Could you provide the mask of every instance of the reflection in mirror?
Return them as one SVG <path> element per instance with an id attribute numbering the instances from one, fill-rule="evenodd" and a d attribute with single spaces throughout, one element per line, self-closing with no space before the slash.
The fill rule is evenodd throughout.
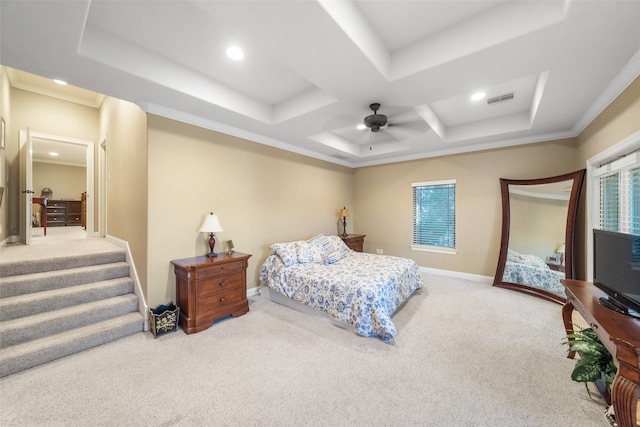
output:
<path id="1" fill-rule="evenodd" d="M 574 257 L 574 234 L 578 200 L 584 175 L 584 169 L 569 174 L 553 177 L 531 180 L 517 180 L 501 179 L 503 213 L 502 236 L 500 252 L 494 285 L 533 294 L 560 303 L 565 303 L 565 292 L 560 280 L 566 278 L 575 278 Z"/>

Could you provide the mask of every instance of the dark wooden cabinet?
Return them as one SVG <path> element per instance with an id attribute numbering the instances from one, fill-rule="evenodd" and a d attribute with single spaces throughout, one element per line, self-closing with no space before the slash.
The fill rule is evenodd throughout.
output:
<path id="1" fill-rule="evenodd" d="M 66 225 L 81 226 L 83 222 L 82 218 L 83 214 L 82 213 L 82 201 L 67 201 L 67 216 Z"/>
<path id="2" fill-rule="evenodd" d="M 613 383 L 611 397 L 618 427 L 635 427 L 637 423 L 638 400 L 640 396 L 640 320 L 618 313 L 603 306 L 599 303 L 599 299 L 607 295 L 591 283 L 577 280 L 561 280 L 565 288 L 567 299 L 562 311 L 564 325 L 568 334 L 573 333 L 572 312 L 576 309 L 588 323 L 615 359 L 618 370 Z M 573 358 L 576 353 L 570 352 L 568 357 Z"/>
<path id="3" fill-rule="evenodd" d="M 367 235 L 355 234 L 349 234 L 346 236 L 340 236 L 347 246 L 351 249 L 358 252 L 363 252 L 363 245 L 364 239 Z"/>
<path id="4" fill-rule="evenodd" d="M 53 200 L 47 199 L 47 224 L 49 227 L 62 226 L 69 226 L 82 225 L 83 221 L 82 202 L 74 200 Z"/>
<path id="5" fill-rule="evenodd" d="M 52 200 L 48 199 L 47 202 L 47 225 L 50 227 L 62 226 L 66 225 L 66 201 L 56 200 Z"/>
<path id="6" fill-rule="evenodd" d="M 199 332 L 210 327 L 214 320 L 229 316 L 237 317 L 249 311 L 248 301 L 246 295 L 246 271 L 251 255 L 237 252 L 232 254 L 222 253 L 215 257 L 202 256 L 171 261 L 174 266 L 176 281 L 176 296 L 177 304 L 180 308 L 180 325 L 183 331 L 188 334 Z"/>

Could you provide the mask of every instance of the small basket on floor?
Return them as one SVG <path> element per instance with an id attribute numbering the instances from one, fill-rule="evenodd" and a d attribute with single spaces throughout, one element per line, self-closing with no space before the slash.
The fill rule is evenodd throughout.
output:
<path id="1" fill-rule="evenodd" d="M 154 339 L 167 333 L 176 331 L 179 319 L 180 310 L 181 309 L 172 303 L 160 306 L 154 309 L 149 308 L 149 319 L 151 330 L 154 336 Z"/>

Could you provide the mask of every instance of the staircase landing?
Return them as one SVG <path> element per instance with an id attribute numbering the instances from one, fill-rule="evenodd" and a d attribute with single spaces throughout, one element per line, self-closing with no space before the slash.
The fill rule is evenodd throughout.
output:
<path id="1" fill-rule="evenodd" d="M 21 243 L 8 244 L 0 248 L 0 264 L 33 259 L 34 260 L 47 259 L 53 257 L 60 257 L 81 255 L 90 252 L 105 252 L 112 251 L 120 248 L 102 238 L 86 238 L 86 232 L 79 226 L 72 226 L 68 227 L 47 227 L 47 236 L 43 236 L 43 228 L 33 228 L 32 240 L 30 245 L 25 245 Z"/>

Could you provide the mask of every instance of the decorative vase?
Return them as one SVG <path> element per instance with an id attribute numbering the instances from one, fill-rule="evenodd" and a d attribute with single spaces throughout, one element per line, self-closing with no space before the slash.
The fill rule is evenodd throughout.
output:
<path id="1" fill-rule="evenodd" d="M 606 376 L 604 372 L 601 372 L 601 375 L 599 379 L 595 380 L 595 385 L 601 396 L 606 401 L 607 405 L 611 405 L 611 398 L 610 389 L 606 379 Z"/>

